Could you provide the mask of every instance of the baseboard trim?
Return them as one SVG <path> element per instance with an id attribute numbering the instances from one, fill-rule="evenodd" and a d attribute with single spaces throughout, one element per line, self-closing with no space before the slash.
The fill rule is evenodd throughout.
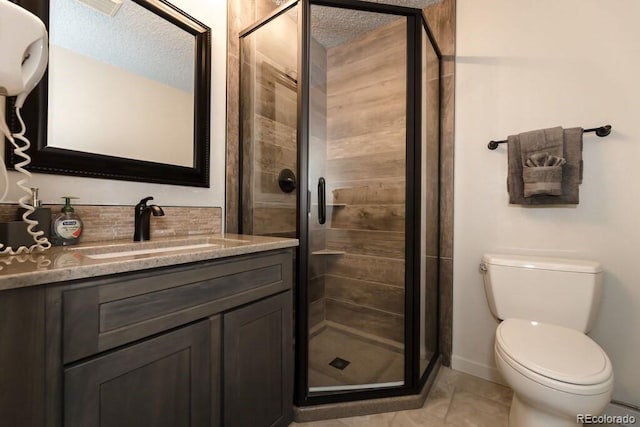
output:
<path id="1" fill-rule="evenodd" d="M 458 356 L 452 355 L 452 369 L 459 371 L 496 383 L 507 385 L 498 371 L 495 367 L 489 366 Z M 636 427 L 640 421 L 640 410 L 626 405 L 612 402 L 605 408 L 605 414 L 610 416 L 630 419 L 635 419 L 635 424 L 619 424 L 628 427 Z"/>
<path id="2" fill-rule="evenodd" d="M 498 384 L 507 385 L 496 367 L 485 365 L 459 356 L 453 355 L 451 361 L 451 365 L 452 369 L 466 373 Z"/>

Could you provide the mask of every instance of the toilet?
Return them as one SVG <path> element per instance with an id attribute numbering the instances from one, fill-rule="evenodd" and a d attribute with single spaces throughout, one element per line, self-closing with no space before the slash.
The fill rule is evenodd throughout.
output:
<path id="1" fill-rule="evenodd" d="M 484 285 L 490 310 L 501 322 L 496 329 L 495 356 L 497 368 L 514 392 L 509 418 L 509 427 L 576 427 L 579 414 L 600 415 L 610 401 L 613 389 L 613 372 L 610 360 L 601 347 L 585 334 L 593 328 L 600 302 L 602 286 L 602 270 L 599 263 L 591 261 L 510 255 L 485 254 L 480 268 L 484 274 Z"/>

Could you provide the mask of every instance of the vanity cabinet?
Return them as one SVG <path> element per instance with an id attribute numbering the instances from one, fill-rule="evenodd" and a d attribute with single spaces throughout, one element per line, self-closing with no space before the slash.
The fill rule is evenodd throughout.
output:
<path id="1" fill-rule="evenodd" d="M 210 382 L 201 380 L 210 378 L 211 343 L 211 329 L 209 319 L 199 322 L 97 357 L 65 369 L 64 374 L 64 422 L 65 426 L 102 427 L 136 427 L 144 425 L 162 427 L 189 426 L 205 426 L 210 424 Z M 219 321 L 219 316 L 211 320 Z"/>
<path id="2" fill-rule="evenodd" d="M 44 427 L 209 426 L 288 426 L 293 414 L 292 249 L 272 251 L 108 276 L 87 280 L 0 292 L 0 308 L 11 307 L 8 313 L 0 313 L 0 339 L 2 343 L 0 382 L 0 415 L 15 425 Z M 4 363 L 11 363 L 18 369 L 36 372 L 27 376 L 28 387 L 18 383 L 21 377 L 6 372 Z M 14 386 L 17 393 L 6 392 Z M 22 323 L 29 327 L 18 331 Z"/>
<path id="3" fill-rule="evenodd" d="M 291 334 L 282 334 L 282 331 L 291 331 L 291 294 L 287 292 L 224 314 L 224 393 L 225 398 L 224 427 L 240 427 L 266 425 L 273 426 L 288 426 L 292 419 L 293 371 L 293 364 L 291 348 L 292 344 Z"/>

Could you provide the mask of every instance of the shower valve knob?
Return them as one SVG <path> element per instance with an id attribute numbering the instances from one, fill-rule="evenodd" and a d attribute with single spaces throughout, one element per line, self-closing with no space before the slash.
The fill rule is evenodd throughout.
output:
<path id="1" fill-rule="evenodd" d="M 297 184 L 295 175 L 293 171 L 289 169 L 283 169 L 280 173 L 278 177 L 278 183 L 281 190 L 286 193 L 292 193 L 296 188 L 296 184 Z"/>

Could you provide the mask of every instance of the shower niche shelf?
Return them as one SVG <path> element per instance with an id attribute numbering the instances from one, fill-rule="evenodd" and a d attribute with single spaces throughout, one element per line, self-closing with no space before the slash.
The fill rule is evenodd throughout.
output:
<path id="1" fill-rule="evenodd" d="M 341 203 L 328 203 L 327 202 L 326 207 L 336 208 L 340 208 L 347 207 L 347 204 Z M 317 206 L 317 203 L 313 203 L 313 206 Z"/>
<path id="2" fill-rule="evenodd" d="M 311 252 L 312 255 L 344 255 L 347 253 L 344 251 L 336 250 L 324 249 L 320 250 Z"/>

